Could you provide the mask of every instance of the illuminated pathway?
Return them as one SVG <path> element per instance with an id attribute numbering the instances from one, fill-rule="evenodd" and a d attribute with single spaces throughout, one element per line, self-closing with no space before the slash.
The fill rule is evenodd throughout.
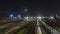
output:
<path id="1" fill-rule="evenodd" d="M 37 19 L 37 33 L 35 34 L 42 34 L 42 33 L 41 29 L 39 25 L 39 21 Z"/>
<path id="2" fill-rule="evenodd" d="M 46 28 L 50 30 L 51 32 L 51 34 L 60 34 L 60 32 L 58 32 L 53 28 L 52 27 L 47 25 L 45 22 L 41 21 L 42 23 L 45 27 Z"/>
<path id="3" fill-rule="evenodd" d="M 8 34 L 10 32 L 19 28 L 21 26 L 17 26 L 13 27 L 12 29 L 10 29 L 6 32 L 3 34 Z"/>

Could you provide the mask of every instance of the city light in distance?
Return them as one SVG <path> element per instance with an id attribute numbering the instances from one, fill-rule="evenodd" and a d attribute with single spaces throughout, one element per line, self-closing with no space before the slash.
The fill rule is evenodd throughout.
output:
<path id="1" fill-rule="evenodd" d="M 43 18 L 40 16 L 41 17 L 36 17 L 39 19 Z"/>
<path id="2" fill-rule="evenodd" d="M 52 16 L 50 16 L 50 19 L 54 19 L 54 17 Z"/>
<path id="3" fill-rule="evenodd" d="M 15 15 L 11 14 L 10 17 L 13 17 Z"/>
<path id="4" fill-rule="evenodd" d="M 21 18 L 21 15 L 19 13 L 18 18 Z"/>

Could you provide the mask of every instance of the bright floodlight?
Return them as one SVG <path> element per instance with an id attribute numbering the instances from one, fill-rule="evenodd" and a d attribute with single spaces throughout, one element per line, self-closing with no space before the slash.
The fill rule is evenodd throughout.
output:
<path id="1" fill-rule="evenodd" d="M 41 18 L 43 17 L 37 17 L 41 22 Z"/>
<path id="2" fill-rule="evenodd" d="M 51 15 L 50 19 L 54 19 L 53 15 L 52 17 Z"/>
<path id="3" fill-rule="evenodd" d="M 37 17 L 40 19 L 41 19 L 41 17 Z"/>
<path id="4" fill-rule="evenodd" d="M 39 19 L 41 19 L 41 17 L 36 17 Z"/>
<path id="5" fill-rule="evenodd" d="M 13 14 L 11 14 L 10 17 L 13 17 Z"/>
<path id="6" fill-rule="evenodd" d="M 25 18 L 28 19 L 28 17 Z"/>

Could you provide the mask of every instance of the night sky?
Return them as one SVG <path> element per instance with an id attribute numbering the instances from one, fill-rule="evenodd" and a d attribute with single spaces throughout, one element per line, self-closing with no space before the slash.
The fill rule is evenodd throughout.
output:
<path id="1" fill-rule="evenodd" d="M 0 17 L 3 16 L 7 16 L 12 13 L 15 15 L 20 14 L 22 15 L 26 13 L 27 12 L 22 12 L 25 10 L 23 9 L 28 9 L 27 14 L 33 16 L 41 15 L 45 16 L 49 16 L 57 14 L 60 15 L 60 1 L 54 0 L 49 0 L 51 1 L 47 0 L 39 0 L 41 1 L 36 0 L 32 1 L 34 0 L 25 0 L 27 1 L 22 0 L 18 1 L 19 0 L 15 1 L 16 0 L 12 1 L 13 0 L 8 1 L 4 0 L 6 1 L 0 1 Z"/>

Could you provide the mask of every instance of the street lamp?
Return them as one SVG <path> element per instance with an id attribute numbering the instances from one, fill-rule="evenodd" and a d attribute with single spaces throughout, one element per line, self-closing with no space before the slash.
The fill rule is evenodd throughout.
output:
<path id="1" fill-rule="evenodd" d="M 11 14 L 10 17 L 13 17 L 13 14 Z"/>
<path id="2" fill-rule="evenodd" d="M 12 13 L 10 16 L 11 21 L 12 20 L 14 15 Z"/>

